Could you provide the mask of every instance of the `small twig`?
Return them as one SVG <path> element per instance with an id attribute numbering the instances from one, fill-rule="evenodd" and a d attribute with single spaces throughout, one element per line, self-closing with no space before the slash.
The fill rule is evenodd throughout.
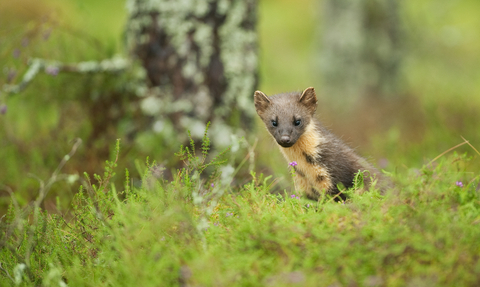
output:
<path id="1" fill-rule="evenodd" d="M 479 156 L 480 154 L 480 153 L 473 145 L 468 142 L 470 141 L 467 141 L 462 135 L 461 138 L 475 151 Z"/>
<path id="2" fill-rule="evenodd" d="M 58 175 L 60 171 L 69 159 L 73 156 L 80 145 L 81 145 L 82 141 L 81 139 L 77 138 L 71 150 L 68 154 L 64 156 L 62 160 L 50 178 L 44 186 L 43 181 L 39 180 L 41 185 L 39 195 L 33 204 L 33 222 L 28 231 L 27 238 L 28 238 L 25 256 L 25 263 L 29 270 L 30 266 L 30 259 L 31 253 L 36 246 L 36 242 L 34 242 L 34 234 L 37 227 L 38 219 L 39 221 L 40 206 L 43 201 L 47 195 L 51 187 L 58 179 Z"/>
<path id="3" fill-rule="evenodd" d="M 232 195 L 231 198 L 233 202 L 233 203 L 237 205 L 239 209 L 242 209 L 241 205 L 237 203 L 236 199 L 234 195 Z"/>
<path id="4" fill-rule="evenodd" d="M 463 145 L 468 144 L 468 140 L 467 142 L 464 138 L 464 142 L 461 143 L 456 145 L 457 146 L 452 147 L 447 150 L 443 152 L 428 163 L 428 165 L 430 165 L 438 159 L 447 153 Z"/>
<path id="5" fill-rule="evenodd" d="M 273 180 L 272 181 L 270 185 L 269 184 L 269 189 L 271 189 L 275 186 L 282 180 L 283 180 L 283 176 L 282 178 L 276 178 Z"/>
<path id="6" fill-rule="evenodd" d="M 329 202 L 334 201 L 332 200 L 336 200 L 334 199 L 338 197 L 343 193 L 340 189 L 339 193 L 338 193 L 327 202 Z"/>
<path id="7" fill-rule="evenodd" d="M 41 205 L 41 203 L 45 198 L 48 193 L 48 192 L 53 184 L 58 181 L 60 171 L 76 152 L 78 148 L 82 143 L 82 141 L 80 138 L 76 138 L 71 150 L 67 155 L 65 155 L 49 179 L 46 184 L 40 179 L 33 175 L 29 175 L 35 178 L 39 181 L 41 185 L 40 190 L 40 195 L 34 203 L 36 207 Z"/>
<path id="8" fill-rule="evenodd" d="M 0 270 L 2 270 L 11 281 L 15 283 L 15 280 L 12 278 L 7 270 L 3 268 L 1 261 L 0 263 Z"/>
<path id="9" fill-rule="evenodd" d="M 80 239 L 78 237 L 71 233 L 67 231 L 62 229 L 58 229 L 58 230 L 67 234 L 71 236 L 80 241 Z"/>

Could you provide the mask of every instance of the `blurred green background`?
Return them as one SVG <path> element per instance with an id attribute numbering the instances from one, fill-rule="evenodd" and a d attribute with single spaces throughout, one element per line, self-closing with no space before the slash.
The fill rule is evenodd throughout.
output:
<path id="1" fill-rule="evenodd" d="M 479 120 L 480 100 L 480 2 L 472 0 L 459 1 L 445 0 L 400 1 L 399 11 L 401 22 L 403 59 L 401 65 L 400 88 L 401 100 L 370 102 L 351 113 L 341 114 L 338 107 L 328 107 L 328 95 L 319 94 L 318 117 L 338 135 L 374 163 L 384 169 L 395 172 L 420 167 L 444 151 L 462 142 L 462 135 L 480 150 Z M 61 73 L 57 75 L 39 74 L 31 85 L 22 93 L 8 97 L 5 93 L 0 95 L 0 103 L 7 106 L 7 113 L 0 116 L 0 206 L 5 207 L 9 200 L 8 190 L 13 191 L 20 202 L 24 204 L 35 197 L 39 184 L 35 177 L 47 180 L 64 155 L 68 153 L 75 138 L 82 138 L 85 142 L 65 169 L 65 173 L 101 172 L 103 163 L 109 156 L 109 149 L 96 148 L 106 144 L 112 147 L 119 136 L 133 148 L 123 149 L 119 166 L 139 167 L 146 157 L 169 166 L 173 152 L 179 149 L 174 139 L 165 139 L 146 131 L 131 137 L 129 132 L 141 116 L 129 110 L 118 109 L 115 123 L 98 122 L 102 117 L 102 105 L 111 105 L 117 101 L 131 102 L 132 107 L 137 104 L 133 96 L 126 92 L 125 83 L 132 79 L 116 75 L 77 75 Z M 125 0 L 43 0 L 0 1 L 0 85 L 18 82 L 26 70 L 28 59 L 34 57 L 70 62 L 106 59 L 118 54 L 125 55 L 123 36 L 126 21 Z M 303 89 L 310 86 L 318 88 L 322 81 L 319 71 L 318 60 L 321 49 L 322 14 L 323 0 L 259 0 L 259 6 L 260 90 L 270 94 Z M 260 121 L 252 132 L 259 140 L 256 153 L 258 171 L 280 177 L 288 173 L 284 160 Z M 52 191 L 51 198 L 57 197 L 66 206 L 79 185 L 60 181 Z M 456 150 L 476 156 L 474 151 L 466 144 Z M 289 187 L 289 179 L 281 180 L 278 188 Z M 54 209 L 55 204 L 47 201 L 46 208 Z M 476 159 L 472 168 L 480 167 Z"/>

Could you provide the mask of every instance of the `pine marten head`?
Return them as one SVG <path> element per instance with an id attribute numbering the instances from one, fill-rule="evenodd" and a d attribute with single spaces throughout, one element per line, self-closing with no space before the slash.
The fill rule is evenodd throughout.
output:
<path id="1" fill-rule="evenodd" d="M 278 144 L 285 148 L 293 146 L 304 132 L 314 116 L 317 105 L 317 100 L 314 88 L 311 87 L 304 90 L 303 93 L 290 93 L 280 94 L 268 97 L 261 91 L 256 91 L 254 95 L 254 100 L 256 111 L 265 124 L 267 128 Z"/>

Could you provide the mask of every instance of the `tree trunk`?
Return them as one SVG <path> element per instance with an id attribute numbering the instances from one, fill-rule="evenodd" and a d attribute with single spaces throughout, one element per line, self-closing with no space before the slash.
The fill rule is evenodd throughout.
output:
<path id="1" fill-rule="evenodd" d="M 397 0 L 325 0 L 323 17 L 324 21 L 323 30 L 323 40 L 321 56 L 321 69 L 323 76 L 323 92 L 343 105 L 356 103 L 367 95 L 376 98 L 386 98 L 397 95 L 397 86 L 400 58 L 399 13 Z"/>
<path id="2" fill-rule="evenodd" d="M 144 97 L 142 105 L 144 111 L 155 118 L 153 128 L 161 130 L 167 128 L 180 135 L 187 129 L 191 131 L 193 137 L 202 137 L 207 121 L 213 122 L 210 134 L 217 145 L 229 144 L 231 133 L 240 134 L 251 126 L 254 115 L 252 96 L 257 84 L 257 67 L 256 0 L 126 0 L 129 17 L 126 31 L 127 45 L 132 54 L 141 62 L 148 80 L 148 89 L 142 93 Z"/>

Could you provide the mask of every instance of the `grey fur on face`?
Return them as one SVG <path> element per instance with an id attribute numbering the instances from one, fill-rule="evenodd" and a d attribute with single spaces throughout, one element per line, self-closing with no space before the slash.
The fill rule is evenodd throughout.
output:
<path id="1" fill-rule="evenodd" d="M 269 97 L 259 90 L 255 92 L 254 102 L 257 113 L 263 121 L 271 134 L 280 146 L 285 147 L 289 147 L 293 146 L 301 135 L 305 132 L 305 128 L 307 127 L 315 113 L 317 104 L 317 99 L 313 88 L 307 88 L 302 94 L 298 93 L 289 93 L 279 94 Z"/>

